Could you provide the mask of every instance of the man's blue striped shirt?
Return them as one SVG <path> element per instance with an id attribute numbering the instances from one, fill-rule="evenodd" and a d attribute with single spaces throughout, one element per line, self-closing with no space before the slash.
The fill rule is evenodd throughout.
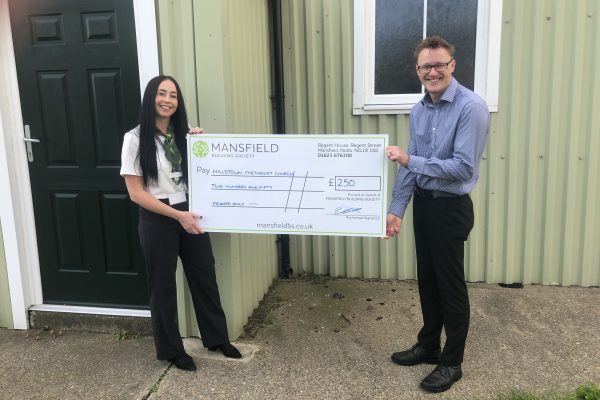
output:
<path id="1" fill-rule="evenodd" d="M 479 177 L 479 168 L 489 128 L 490 114 L 485 102 L 476 94 L 458 83 L 453 77 L 452 81 L 438 102 L 433 103 L 428 93 L 412 108 L 410 116 L 410 134 L 408 150 L 410 157 L 408 167 L 399 168 L 389 212 L 402 218 L 413 194 L 416 186 L 428 190 L 442 191 L 461 195 L 469 193 L 474 187 Z"/>

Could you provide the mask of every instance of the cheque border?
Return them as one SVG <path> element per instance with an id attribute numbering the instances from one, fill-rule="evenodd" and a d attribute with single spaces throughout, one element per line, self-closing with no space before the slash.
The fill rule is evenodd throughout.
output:
<path id="1" fill-rule="evenodd" d="M 380 174 L 384 178 L 382 183 L 381 220 L 379 227 L 379 232 L 375 233 L 371 232 L 355 231 L 306 230 L 298 229 L 272 229 L 268 228 L 262 229 L 241 229 L 210 227 L 202 227 L 208 232 L 231 233 L 272 234 L 290 234 L 324 236 L 340 236 L 385 237 L 386 213 L 388 200 L 387 198 L 388 178 L 387 169 L 389 166 L 388 158 L 382 157 L 380 168 Z M 192 150 L 191 141 L 198 138 L 219 139 L 260 139 L 265 138 L 270 139 L 277 138 L 277 140 L 297 140 L 334 139 L 361 140 L 368 139 L 383 140 L 383 149 L 388 146 L 389 134 L 287 134 L 283 135 L 275 134 L 235 134 L 207 133 L 199 135 L 188 135 L 188 147 L 187 151 L 188 163 L 188 168 L 191 168 Z M 193 203 L 193 180 L 189 178 L 188 191 L 190 208 Z M 189 170 L 187 176 L 191 176 Z"/>

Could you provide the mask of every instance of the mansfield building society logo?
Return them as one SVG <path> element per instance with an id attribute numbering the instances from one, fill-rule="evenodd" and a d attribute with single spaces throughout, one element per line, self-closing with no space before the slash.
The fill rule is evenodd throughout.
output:
<path id="1" fill-rule="evenodd" d="M 203 141 L 197 141 L 197 142 L 193 144 L 192 151 L 195 156 L 199 158 L 203 158 L 207 156 L 209 153 L 209 148 L 207 143 Z"/>
<path id="2" fill-rule="evenodd" d="M 198 158 L 204 158 L 210 155 L 213 158 L 221 157 L 234 158 L 254 158 L 257 153 L 275 153 L 279 151 L 279 145 L 275 143 L 246 143 L 242 142 L 238 143 L 233 143 L 225 142 L 221 143 L 213 142 L 208 143 L 202 140 L 197 140 L 192 146 L 192 154 Z"/>

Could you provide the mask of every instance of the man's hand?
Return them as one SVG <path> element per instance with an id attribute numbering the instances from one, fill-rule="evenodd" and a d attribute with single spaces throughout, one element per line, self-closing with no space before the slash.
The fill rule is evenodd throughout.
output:
<path id="1" fill-rule="evenodd" d="M 393 214 L 388 214 L 386 218 L 386 234 L 385 239 L 388 239 L 398 234 L 400 230 L 402 219 L 397 216 Z"/>
<path id="2" fill-rule="evenodd" d="M 390 161 L 398 161 L 402 166 L 407 167 L 409 162 L 409 155 L 403 149 L 398 146 L 389 146 L 385 148 L 386 155 Z"/>

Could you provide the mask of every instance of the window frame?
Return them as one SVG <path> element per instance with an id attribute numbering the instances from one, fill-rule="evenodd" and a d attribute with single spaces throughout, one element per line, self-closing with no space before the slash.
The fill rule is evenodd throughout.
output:
<path id="1" fill-rule="evenodd" d="M 376 114 L 408 114 L 410 110 L 423 96 L 423 88 L 419 94 L 392 94 L 378 95 L 374 94 L 375 81 L 375 8 L 376 0 L 354 0 L 354 76 L 353 115 Z M 502 6 L 502 0 L 478 0 L 474 88 L 476 93 L 484 99 L 490 111 L 498 112 L 498 103 Z M 416 72 L 414 78 L 418 79 Z"/>

